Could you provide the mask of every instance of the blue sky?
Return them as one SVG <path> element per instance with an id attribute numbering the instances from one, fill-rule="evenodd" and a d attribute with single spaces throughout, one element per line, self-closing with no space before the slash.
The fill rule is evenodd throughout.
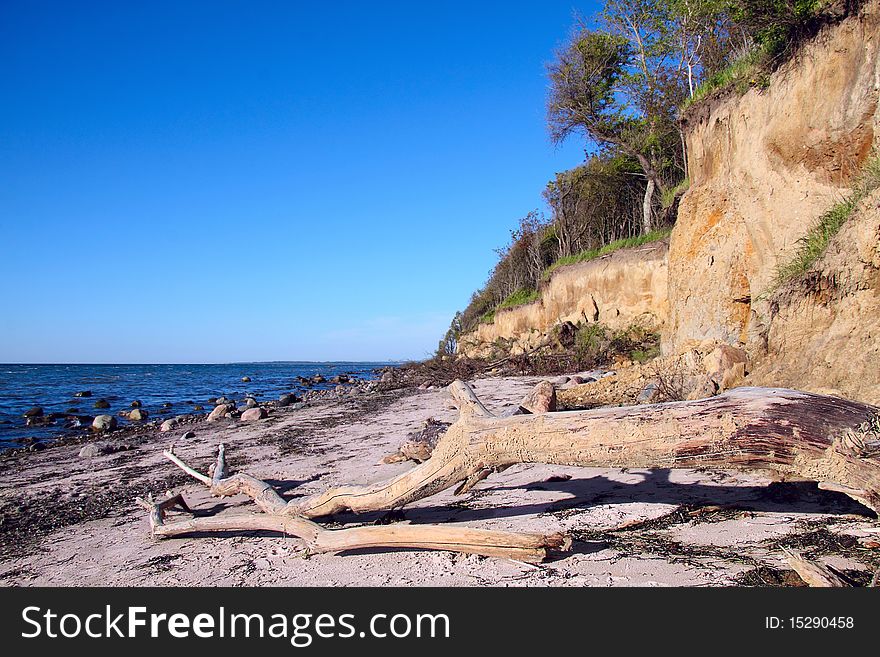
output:
<path id="1" fill-rule="evenodd" d="M 587 2 L 222 2 L 51 2 L 6 0 L 0 6 L 0 273 L 5 287 L 0 323 L 0 362 L 222 362 L 246 360 L 370 360 L 424 357 L 434 350 L 452 315 L 485 280 L 500 247 L 520 216 L 542 205 L 540 191 L 553 173 L 583 161 L 584 144 L 574 141 L 558 149 L 550 145 L 544 122 L 545 66 L 568 33 L 575 10 L 588 15 L 595 9 Z"/>

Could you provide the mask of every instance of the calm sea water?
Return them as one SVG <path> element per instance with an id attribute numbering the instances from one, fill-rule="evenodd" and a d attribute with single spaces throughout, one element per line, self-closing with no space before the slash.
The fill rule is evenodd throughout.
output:
<path id="1" fill-rule="evenodd" d="M 276 400 L 282 393 L 303 392 L 295 377 L 321 374 L 328 379 L 338 374 L 355 374 L 364 379 L 375 378 L 374 370 L 390 363 L 342 362 L 273 362 L 193 365 L 0 365 L 0 449 L 16 445 L 24 438 L 31 437 L 46 440 L 67 433 L 82 433 L 84 429 L 64 429 L 65 419 L 59 419 L 54 426 L 40 427 L 26 426 L 23 413 L 33 406 L 41 406 L 46 414 L 66 412 L 69 408 L 77 408 L 80 415 L 117 414 L 120 410 L 129 409 L 132 400 L 139 400 L 150 414 L 150 420 L 193 412 L 193 404 L 200 404 L 210 411 L 209 398 L 223 396 L 238 400 L 250 395 L 261 401 Z M 94 402 L 105 398 L 111 407 L 104 410 L 94 409 Z M 86 390 L 93 392 L 90 398 L 76 398 L 74 394 Z M 246 384 L 240 380 L 247 375 L 252 380 Z M 172 404 L 171 409 L 163 409 L 162 404 Z M 318 388 L 334 386 L 327 384 Z"/>

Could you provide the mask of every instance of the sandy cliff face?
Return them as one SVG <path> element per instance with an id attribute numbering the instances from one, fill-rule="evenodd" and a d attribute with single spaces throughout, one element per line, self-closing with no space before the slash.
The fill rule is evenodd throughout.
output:
<path id="1" fill-rule="evenodd" d="M 689 118 L 687 146 L 691 188 L 683 198 L 671 240 L 669 263 L 670 318 L 664 333 L 664 352 L 679 352 L 696 342 L 711 339 L 744 346 L 752 353 L 760 346 L 754 324 L 765 311 L 754 300 L 769 288 L 776 266 L 789 256 L 816 219 L 842 197 L 874 146 L 880 144 L 880 57 L 880 3 L 871 2 L 862 18 L 852 18 L 827 31 L 773 76 L 769 88 L 701 107 Z"/>
<path id="2" fill-rule="evenodd" d="M 866 198 L 830 244 L 823 257 L 805 278 L 771 296 L 756 328 L 756 362 L 749 379 L 749 384 L 791 387 L 837 395 L 880 405 L 880 190 Z"/>
<path id="3" fill-rule="evenodd" d="M 663 244 L 559 270 L 536 303 L 497 314 L 495 321 L 462 338 L 462 354 L 485 357 L 497 338 L 513 339 L 516 352 L 538 345 L 560 321 L 600 322 L 619 329 L 637 321 L 661 329 L 666 359 L 713 349 L 718 342 L 743 348 L 749 357 L 747 384 L 790 387 L 841 395 L 880 405 L 880 191 L 864 199 L 808 275 L 774 290 L 776 267 L 788 261 L 820 216 L 847 196 L 866 160 L 880 149 L 880 0 L 871 0 L 862 13 L 824 31 L 772 77 L 769 88 L 700 104 L 686 120 L 690 187 L 681 202 L 668 249 Z"/>
<path id="4" fill-rule="evenodd" d="M 487 356 L 498 338 L 513 341 L 512 353 L 521 353 L 541 343 L 556 324 L 566 321 L 588 323 L 599 322 L 613 329 L 627 327 L 637 322 L 647 328 L 661 328 L 668 314 L 667 293 L 667 242 L 663 241 L 632 249 L 622 250 L 596 260 L 557 269 L 547 285 L 542 288 L 541 297 L 537 302 L 498 312 L 493 323 L 480 325 L 476 330 L 462 337 L 458 353 L 472 357 Z"/>

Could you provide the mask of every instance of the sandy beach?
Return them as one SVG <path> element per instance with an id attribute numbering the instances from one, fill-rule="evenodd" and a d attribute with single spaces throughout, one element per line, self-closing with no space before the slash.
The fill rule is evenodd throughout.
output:
<path id="1" fill-rule="evenodd" d="M 856 581 L 871 577 L 878 552 L 863 546 L 877 534 L 870 512 L 841 494 L 822 491 L 810 482 L 773 483 L 758 474 L 696 470 L 654 471 L 518 465 L 488 478 L 459 498 L 447 491 L 406 507 L 401 522 L 444 523 L 514 531 L 568 532 L 574 540 L 572 551 L 539 565 L 447 552 L 375 550 L 354 553 L 307 555 L 298 539 L 278 535 L 242 533 L 157 540 L 151 537 L 147 514 L 133 502 L 137 495 L 181 492 L 197 514 L 256 512 L 247 497 L 216 498 L 162 457 L 162 450 L 175 440 L 178 455 L 205 471 L 221 441 L 226 444 L 231 468 L 272 482 L 288 499 L 313 494 L 334 485 L 371 483 L 410 469 L 413 463 L 380 463 L 429 418 L 452 423 L 457 414 L 445 389 L 423 390 L 407 389 L 347 396 L 298 409 L 274 408 L 268 418 L 257 422 L 197 420 L 169 434 L 150 429 L 108 440 L 118 451 L 91 458 L 79 456 L 82 444 L 63 445 L 35 453 L 18 452 L 0 461 L 0 506 L 2 510 L 0 581 L 5 586 L 67 585 L 90 586 L 351 586 L 355 585 L 430 586 L 709 586 L 801 584 L 784 560 L 783 547 L 790 547 L 848 574 Z M 473 388 L 490 410 L 501 412 L 518 402 L 540 379 L 532 376 L 478 379 Z M 382 514 L 343 515 L 321 520 L 329 528 L 375 523 Z M 196 436 L 183 440 L 180 436 L 191 429 Z"/>

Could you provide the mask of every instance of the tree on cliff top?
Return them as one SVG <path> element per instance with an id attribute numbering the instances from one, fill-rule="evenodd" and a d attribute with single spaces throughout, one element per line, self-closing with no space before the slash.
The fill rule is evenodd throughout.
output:
<path id="1" fill-rule="evenodd" d="M 558 51 L 554 62 L 549 66 L 550 88 L 548 103 L 548 124 L 552 141 L 558 143 L 579 132 L 601 148 L 615 148 L 637 160 L 647 180 L 642 211 L 643 232 L 652 229 L 652 201 L 655 190 L 663 192 L 666 187 L 663 172 L 683 161 L 680 134 L 676 117 L 678 105 L 685 95 L 685 70 L 676 58 L 676 37 L 669 3 L 655 0 L 635 0 L 628 2 L 607 1 L 598 29 L 589 29 L 582 22 L 566 46 Z"/>

